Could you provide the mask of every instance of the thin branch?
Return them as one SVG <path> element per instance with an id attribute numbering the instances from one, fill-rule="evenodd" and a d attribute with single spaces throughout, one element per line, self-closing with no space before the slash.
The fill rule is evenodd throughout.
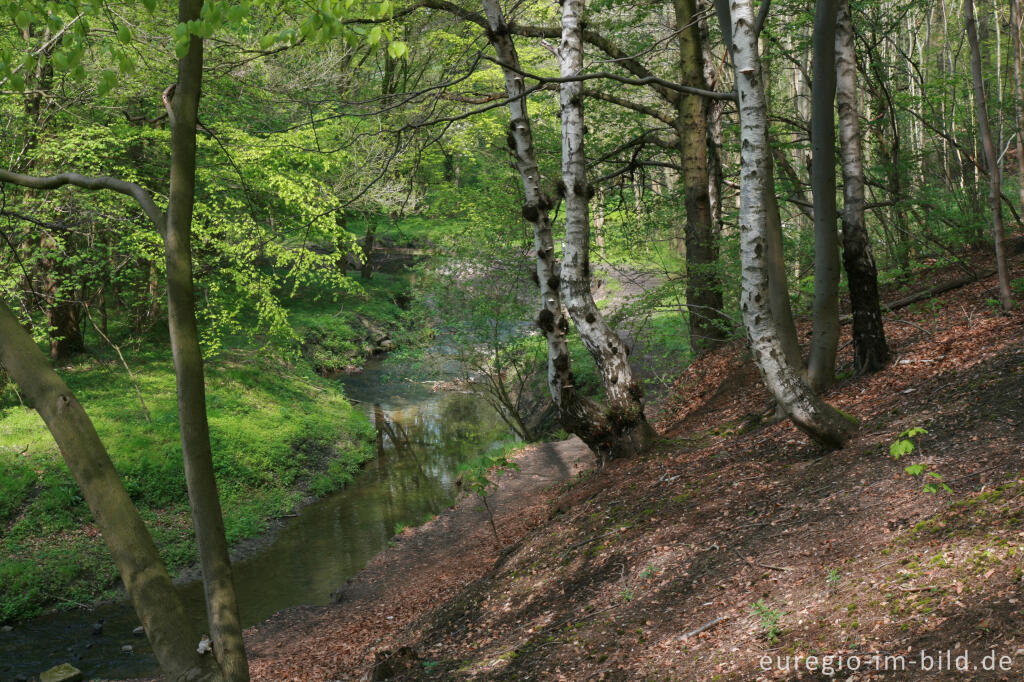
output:
<path id="1" fill-rule="evenodd" d="M 697 95 L 713 99 L 732 101 L 737 101 L 737 95 L 733 92 L 727 93 L 680 85 L 654 76 L 650 76 L 642 78 L 629 78 L 608 72 L 596 72 L 567 77 L 547 77 L 525 71 L 503 63 L 499 59 L 484 55 L 485 59 L 513 72 L 541 83 L 562 83 L 579 82 L 596 79 L 605 79 L 636 86 L 656 85 L 676 92 Z"/>

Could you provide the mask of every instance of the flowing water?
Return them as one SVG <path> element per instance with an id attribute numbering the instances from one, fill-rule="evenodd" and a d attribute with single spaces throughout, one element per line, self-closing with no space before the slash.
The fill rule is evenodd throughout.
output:
<path id="1" fill-rule="evenodd" d="M 340 378 L 349 397 L 361 403 L 378 429 L 376 459 L 369 462 L 346 489 L 304 507 L 296 517 L 289 519 L 265 548 L 234 565 L 243 626 L 252 625 L 291 605 L 329 603 L 331 592 L 355 574 L 389 542 L 399 524 L 416 525 L 453 504 L 459 465 L 511 434 L 487 403 L 467 393 L 432 393 L 428 385 L 398 379 L 384 360 L 371 360 L 361 374 Z M 131 635 L 138 623 L 130 606 L 124 603 L 50 615 L 17 624 L 11 632 L 0 632 L 0 681 L 33 677 L 58 663 L 67 662 L 82 670 L 87 678 L 121 678 L 156 674 L 156 664 L 145 638 Z M 201 583 L 193 582 L 180 587 L 188 608 L 198 622 L 205 621 Z M 102 619 L 102 634 L 94 634 L 94 624 Z M 132 646 L 132 653 L 121 652 L 124 645 Z"/>

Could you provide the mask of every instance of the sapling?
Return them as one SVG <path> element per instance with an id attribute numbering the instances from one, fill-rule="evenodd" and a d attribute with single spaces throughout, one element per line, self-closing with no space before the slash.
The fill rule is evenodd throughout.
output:
<path id="1" fill-rule="evenodd" d="M 459 485 L 466 490 L 478 495 L 483 503 L 497 546 L 501 547 L 501 541 L 497 532 L 492 509 L 488 499 L 489 494 L 497 488 L 496 479 L 508 471 L 519 470 L 518 464 L 508 459 L 509 445 L 493 448 L 475 458 L 468 461 L 460 467 Z"/>

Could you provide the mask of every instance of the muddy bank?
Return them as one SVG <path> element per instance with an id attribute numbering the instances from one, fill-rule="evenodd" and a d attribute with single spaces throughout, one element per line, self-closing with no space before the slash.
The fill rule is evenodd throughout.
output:
<path id="1" fill-rule="evenodd" d="M 245 632 L 253 679 L 282 680 L 357 679 L 381 651 L 401 647 L 395 635 L 408 636 L 420 618 L 489 570 L 501 554 L 492 537 L 485 510 L 475 496 L 465 496 L 457 505 L 423 526 L 404 530 L 353 579 L 339 588 L 335 605 L 289 608 Z M 526 446 L 515 458 L 521 469 L 502 478 L 497 491 L 489 498 L 503 544 L 508 547 L 546 520 L 559 483 L 569 480 L 593 466 L 594 456 L 580 440 L 572 439 L 557 443 Z"/>

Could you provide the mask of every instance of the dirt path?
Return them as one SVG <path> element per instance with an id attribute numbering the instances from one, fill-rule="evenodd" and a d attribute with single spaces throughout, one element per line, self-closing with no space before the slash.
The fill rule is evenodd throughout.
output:
<path id="1" fill-rule="evenodd" d="M 331 606 L 292 607 L 245 632 L 253 680 L 354 679 L 373 662 L 376 651 L 393 647 L 393 636 L 489 570 L 499 556 L 483 506 L 475 496 L 466 496 L 459 504 L 423 526 L 407 529 L 338 592 L 339 602 Z M 546 519 L 555 486 L 590 468 L 595 461 L 591 451 L 575 437 L 563 442 L 528 446 L 514 458 L 521 469 L 500 479 L 499 488 L 489 499 L 503 543 L 512 544 Z"/>

